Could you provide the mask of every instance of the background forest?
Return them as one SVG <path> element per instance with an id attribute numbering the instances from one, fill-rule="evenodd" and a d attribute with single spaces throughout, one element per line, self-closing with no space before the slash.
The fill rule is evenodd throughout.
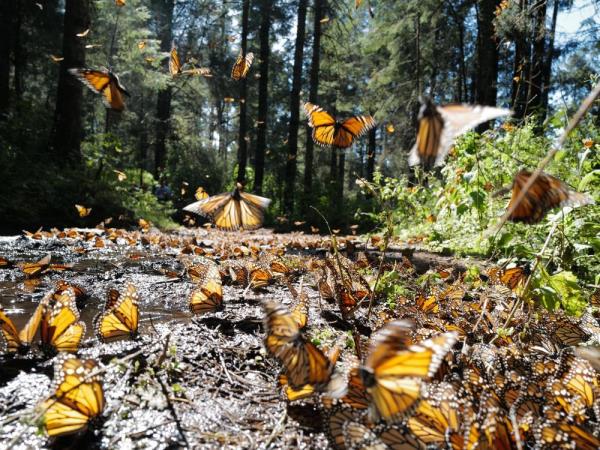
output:
<path id="1" fill-rule="evenodd" d="M 2 2 L 0 33 L 0 231 L 5 233 L 41 226 L 92 225 L 108 217 L 123 225 L 144 218 L 166 228 L 185 219 L 179 208 L 193 201 L 198 185 L 211 194 L 231 189 L 236 179 L 245 179 L 247 190 L 273 199 L 265 224 L 283 229 L 326 228 L 311 205 L 326 215 L 332 226 L 347 232 L 353 223 L 368 231 L 385 222 L 402 238 L 425 241 L 429 247 L 471 253 L 498 251 L 528 257 L 540 249 L 550 223 L 537 227 L 507 225 L 497 237 L 485 232 L 506 206 L 506 198 L 494 198 L 491 193 L 509 184 L 518 168 L 534 168 L 600 74 L 600 2 L 553 0 L 277 0 L 206 1 L 200 0 L 19 0 Z M 438 103 L 465 102 L 510 107 L 515 113 L 512 120 L 495 131 L 484 126 L 460 139 L 444 168 L 426 183 L 413 183 L 423 175 L 409 171 L 406 154 L 414 142 L 420 94 L 430 96 Z M 600 121 L 597 103 L 548 170 L 578 189 L 591 192 L 597 200 L 600 187 Z M 563 218 L 555 247 L 561 265 L 567 261 L 582 276 L 597 285 L 600 212 L 596 206 Z M 346 151 L 315 148 L 300 105 L 309 100 L 342 117 L 352 114 L 372 114 L 380 125 Z M 131 94 L 122 114 L 107 111 L 100 100 L 66 71 L 71 67 L 111 68 Z M 170 76 L 167 66 L 173 43 L 186 67 L 209 67 L 213 76 Z M 241 49 L 256 54 L 248 79 L 237 82 L 230 78 L 231 68 Z M 560 18 L 569 11 L 583 8 L 591 13 L 574 34 L 560 33 Z M 158 201 L 154 193 L 160 182 L 173 191 L 169 201 Z M 89 217 L 80 218 L 74 204 L 93 208 Z M 355 183 L 358 176 L 374 183 L 370 186 Z"/>

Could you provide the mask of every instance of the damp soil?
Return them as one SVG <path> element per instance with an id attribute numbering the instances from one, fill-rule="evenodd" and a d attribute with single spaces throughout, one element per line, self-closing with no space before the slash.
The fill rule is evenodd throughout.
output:
<path id="1" fill-rule="evenodd" d="M 61 279 L 84 287 L 87 296 L 77 303 L 87 330 L 77 357 L 97 359 L 104 370 L 102 377 L 107 404 L 102 417 L 84 434 L 51 441 L 44 435 L 36 408 L 40 401 L 48 397 L 53 374 L 53 359 L 34 352 L 24 356 L 0 356 L 0 449 L 61 448 L 136 449 L 191 448 L 294 448 L 307 449 L 328 448 L 328 441 L 321 429 L 317 410 L 309 402 L 289 406 L 276 382 L 281 367 L 263 350 L 261 299 L 272 299 L 288 305 L 294 300 L 284 283 L 277 283 L 260 290 L 248 290 L 245 285 L 224 286 L 224 310 L 195 318 L 188 310 L 188 296 L 195 285 L 185 274 L 181 253 L 203 253 L 217 259 L 243 253 L 250 249 L 285 254 L 308 255 L 325 252 L 331 243 L 328 238 L 297 234 L 275 235 L 263 230 L 252 233 L 230 233 L 183 230 L 167 234 L 149 230 L 121 238 L 109 237 L 109 229 L 78 230 L 69 237 L 58 231 L 0 238 L 0 255 L 10 263 L 0 269 L 0 304 L 19 329 L 24 325 L 42 297 Z M 103 306 L 108 288 L 121 288 L 128 282 L 134 283 L 140 295 L 140 333 L 136 340 L 101 343 L 94 337 L 92 320 Z M 37 261 L 50 253 L 53 264 L 69 265 L 67 270 L 51 270 L 36 279 L 25 278 L 22 263 Z M 311 301 L 310 317 L 317 328 L 335 327 L 336 315 L 323 318 L 317 309 L 319 295 L 309 280 L 302 280 Z"/>

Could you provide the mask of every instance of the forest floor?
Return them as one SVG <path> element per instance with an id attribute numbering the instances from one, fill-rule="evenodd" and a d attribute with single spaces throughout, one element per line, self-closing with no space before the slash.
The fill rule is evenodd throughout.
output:
<path id="1" fill-rule="evenodd" d="M 0 356 L 0 449 L 11 448 L 23 449 L 48 447 L 120 449 L 209 448 L 328 448 L 331 432 L 317 398 L 289 402 L 277 381 L 282 366 L 265 352 L 262 300 L 275 300 L 292 308 L 297 301 L 291 288 L 309 295 L 309 334 L 313 342 L 329 348 L 342 342 L 341 366 L 355 362 L 352 330 L 364 340 L 388 319 L 410 314 L 417 323 L 416 334 L 421 340 L 448 329 L 449 324 L 460 333 L 464 353 L 495 339 L 483 354 L 504 360 L 498 370 L 523 371 L 524 378 L 529 369 L 523 361 L 511 366 L 516 352 L 531 352 L 541 333 L 556 337 L 556 345 L 566 344 L 552 323 L 565 319 L 540 320 L 540 327 L 528 325 L 528 338 L 518 344 L 507 337 L 493 338 L 515 300 L 509 289 L 464 281 L 464 265 L 480 263 L 413 253 L 407 259 L 397 252 L 381 267 L 377 258 L 350 252 L 360 243 L 358 236 L 339 237 L 336 244 L 342 254 L 352 253 L 352 260 L 342 257 L 349 274 L 362 274 L 372 286 L 377 268 L 396 275 L 392 284 L 384 275 L 380 280 L 386 287 L 402 286 L 396 306 L 381 300 L 369 316 L 366 308 L 358 308 L 352 321 L 340 314 L 336 304 L 322 302 L 324 295 L 322 263 L 332 246 L 331 238 L 299 233 L 274 234 L 267 230 L 242 233 L 229 233 L 200 229 L 164 233 L 147 227 L 136 232 L 108 228 L 59 230 L 0 238 L 0 304 L 20 329 L 41 299 L 61 278 L 85 289 L 85 297 L 77 301 L 87 332 L 77 355 L 81 358 L 93 358 L 101 363 L 106 405 L 101 419 L 83 435 L 66 437 L 52 443 L 44 434 L 36 405 L 50 395 L 54 360 L 36 351 L 24 356 Z M 223 266 L 232 262 L 242 265 L 284 263 L 289 283 L 275 271 L 267 287 L 252 289 L 251 280 L 224 276 L 223 296 L 224 310 L 194 317 L 189 310 L 188 299 L 196 284 L 189 276 L 189 262 L 201 257 L 215 258 Z M 101 311 L 108 288 L 121 288 L 130 281 L 140 292 L 140 331 L 138 339 L 104 343 L 95 339 L 92 318 Z M 461 313 L 442 316 L 442 309 L 424 305 L 424 299 L 408 301 L 424 291 L 437 293 L 434 300 L 452 305 L 460 301 Z M 41 276 L 25 277 L 23 264 L 34 262 L 50 254 L 52 261 L 44 265 Z M 460 380 L 468 369 L 456 350 L 453 370 L 441 376 L 446 380 Z M 512 325 L 523 330 L 524 314 L 516 313 Z M 540 351 L 540 356 L 523 358 L 534 363 L 544 357 L 556 358 Z M 477 406 L 473 391 L 462 396 Z M 581 325 L 581 341 L 591 338 Z M 470 360 L 488 363 L 481 354 Z M 423 272 L 433 276 L 423 286 Z M 502 351 L 515 346 L 521 350 Z"/>

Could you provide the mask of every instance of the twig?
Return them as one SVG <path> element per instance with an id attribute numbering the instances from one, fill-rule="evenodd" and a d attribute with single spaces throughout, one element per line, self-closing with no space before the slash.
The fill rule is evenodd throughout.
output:
<path id="1" fill-rule="evenodd" d="M 280 429 L 285 421 L 287 417 L 287 410 L 284 410 L 282 416 L 279 421 L 273 429 L 272 433 L 270 435 L 267 439 L 265 443 L 265 448 L 268 448 L 270 444 L 277 435 L 281 433 Z"/>

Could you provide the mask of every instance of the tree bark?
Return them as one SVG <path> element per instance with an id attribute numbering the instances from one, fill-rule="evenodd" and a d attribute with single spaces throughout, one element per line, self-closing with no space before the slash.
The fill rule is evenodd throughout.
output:
<path id="1" fill-rule="evenodd" d="M 345 165 L 345 158 L 346 154 L 344 150 L 342 150 L 339 152 L 337 181 L 336 188 L 337 186 L 335 199 L 336 203 L 336 210 L 341 213 L 343 210 L 343 199 L 344 187 Z"/>
<path id="2" fill-rule="evenodd" d="M 20 2 L 16 2 L 14 28 L 13 37 L 14 79 L 13 78 L 15 99 L 20 100 L 24 91 L 25 59 L 26 61 L 25 49 L 22 43 L 22 29 L 23 11 L 24 5 Z"/>
<path id="3" fill-rule="evenodd" d="M 529 77 L 529 60 L 530 58 L 529 43 L 526 35 L 519 31 L 514 34 L 515 48 L 512 89 L 511 94 L 511 106 L 514 112 L 513 118 L 518 119 L 523 119 L 526 113 L 527 101 L 527 86 L 526 81 Z M 528 0 L 520 0 L 520 5 L 521 14 L 526 13 L 528 6 Z"/>
<path id="4" fill-rule="evenodd" d="M 284 206 L 286 213 L 291 214 L 294 208 L 294 195 L 297 166 L 297 151 L 299 120 L 299 100 L 302 81 L 302 67 L 305 36 L 305 26 L 307 6 L 308 0 L 299 0 L 297 18 L 297 30 L 295 46 L 292 86 L 290 98 L 290 117 L 288 141 L 288 151 L 285 175 L 286 175 L 284 197 Z"/>
<path id="5" fill-rule="evenodd" d="M 156 115 L 156 130 L 154 154 L 154 174 L 156 179 L 160 178 L 165 169 L 167 154 L 166 142 L 169 130 L 171 111 L 172 87 L 169 85 L 159 91 L 157 96 Z M 173 10 L 174 11 L 175 0 L 159 0 L 159 17 L 158 22 L 160 27 L 159 34 L 161 41 L 160 50 L 167 53 L 171 50 L 172 42 Z M 169 65 L 167 60 L 164 67 Z"/>
<path id="6" fill-rule="evenodd" d="M 311 103 L 316 104 L 318 100 L 319 74 L 320 73 L 321 21 L 323 11 L 326 6 L 324 0 L 314 0 L 313 23 L 313 42 L 310 77 L 309 100 Z M 314 143 L 312 139 L 312 129 L 307 125 L 306 129 L 307 139 L 306 137 L 305 159 L 304 182 L 304 193 L 303 212 L 309 205 L 312 194 L 313 162 L 314 152 Z"/>
<path id="7" fill-rule="evenodd" d="M 63 33 L 63 46 L 62 55 L 64 59 L 61 63 L 60 68 L 51 149 L 58 162 L 77 162 L 81 159 L 80 148 L 82 137 L 82 111 L 83 87 L 80 82 L 67 72 L 68 68 L 85 66 L 85 56 L 84 41 L 75 35 L 85 30 L 90 26 L 89 5 L 88 0 L 66 0 Z"/>
<path id="8" fill-rule="evenodd" d="M 0 5 L 0 120 L 6 119 L 8 115 L 10 102 L 10 60 L 12 37 L 12 21 L 14 14 L 14 9 L 15 3 L 11 1 L 3 1 Z"/>
<path id="9" fill-rule="evenodd" d="M 373 182 L 373 176 L 375 167 L 376 149 L 376 128 L 370 130 L 368 139 L 367 158 L 367 172 L 366 177 L 369 182 Z"/>
<path id="10" fill-rule="evenodd" d="M 245 176 L 247 161 L 247 112 L 246 104 L 247 90 L 247 82 L 246 78 L 242 78 L 239 82 L 240 83 L 239 100 L 240 109 L 239 118 L 238 158 L 238 168 L 237 181 L 243 184 L 245 183 Z M 242 14 L 242 24 L 241 47 L 241 51 L 243 55 L 247 55 L 247 45 L 248 27 L 250 0 L 244 0 Z"/>
<path id="11" fill-rule="evenodd" d="M 542 100 L 541 105 L 544 111 L 548 110 L 550 83 L 552 71 L 552 64 L 554 57 L 554 51 L 555 35 L 560 2 L 559 0 L 554 0 L 552 19 L 548 44 L 548 48 L 546 54 L 546 59 L 543 70 Z"/>
<path id="12" fill-rule="evenodd" d="M 477 44 L 477 78 L 475 99 L 478 104 L 496 106 L 497 90 L 498 64 L 499 54 L 495 38 L 494 24 L 493 23 L 495 16 L 494 11 L 501 1 L 497 0 L 481 0 L 479 4 L 477 22 L 478 27 Z M 480 132 L 486 130 L 491 126 L 489 121 L 477 127 Z"/>
<path id="13" fill-rule="evenodd" d="M 255 167 L 254 190 L 257 194 L 262 194 L 264 171 L 264 158 L 266 145 L 268 114 L 268 90 L 269 70 L 270 48 L 269 38 L 271 22 L 271 0 L 263 0 L 261 6 L 261 23 L 259 32 L 260 38 L 260 75 L 258 95 L 258 115 L 257 134 L 255 156 Z"/>
<path id="14" fill-rule="evenodd" d="M 533 40 L 532 53 L 527 106 L 527 113 L 536 113 L 537 122 L 540 126 L 545 118 L 546 112 L 542 105 L 543 101 L 544 66 L 546 62 L 545 57 L 545 43 L 546 29 L 545 25 L 547 6 L 547 1 L 543 0 L 537 4 L 534 13 L 534 19 L 535 25 L 533 31 L 532 42 Z"/>

